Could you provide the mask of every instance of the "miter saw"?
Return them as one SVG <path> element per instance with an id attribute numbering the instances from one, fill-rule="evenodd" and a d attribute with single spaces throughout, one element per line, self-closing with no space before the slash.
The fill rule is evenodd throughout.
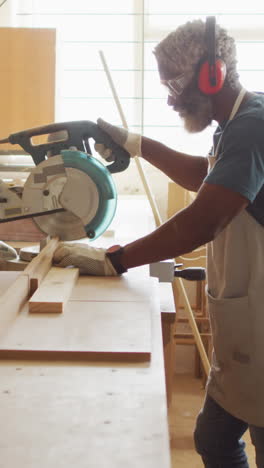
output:
<path id="1" fill-rule="evenodd" d="M 18 144 L 31 155 L 36 166 L 32 171 L 26 181 L 20 195 L 8 187 L 6 183 L 0 180 L 0 223 L 27 218 L 32 218 L 39 228 L 48 235 L 57 236 L 62 240 L 70 241 L 87 237 L 93 241 L 107 229 L 115 213 L 117 201 L 117 194 L 112 174 L 123 171 L 129 166 L 130 159 L 129 153 L 119 146 L 96 123 L 89 121 L 73 121 L 53 124 L 37 127 L 12 134 L 7 138 L 0 140 L 0 143 Z M 90 138 L 110 149 L 111 155 L 107 164 L 103 164 L 96 158 L 92 156 L 89 142 Z M 34 144 L 34 139 L 48 135 L 48 141 L 40 144 Z"/>

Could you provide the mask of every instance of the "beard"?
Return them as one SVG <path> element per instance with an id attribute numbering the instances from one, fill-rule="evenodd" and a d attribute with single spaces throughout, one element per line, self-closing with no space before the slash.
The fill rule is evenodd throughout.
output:
<path id="1" fill-rule="evenodd" d="M 180 106 L 175 106 L 174 110 L 178 112 L 180 117 L 184 120 L 184 128 L 190 133 L 197 133 L 202 131 L 208 126 L 212 124 L 213 118 L 213 114 L 211 98 L 208 96 L 203 95 L 195 89 L 187 91 L 186 96 L 182 96 Z"/>

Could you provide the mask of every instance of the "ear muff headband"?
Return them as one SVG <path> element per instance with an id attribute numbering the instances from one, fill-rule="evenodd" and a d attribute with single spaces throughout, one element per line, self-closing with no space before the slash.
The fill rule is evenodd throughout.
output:
<path id="1" fill-rule="evenodd" d="M 210 95 L 217 94 L 223 87 L 226 75 L 226 66 L 223 60 L 216 58 L 216 48 L 215 41 L 216 43 L 215 26 L 215 17 L 206 17 L 205 40 L 207 51 L 207 56 L 202 61 L 199 67 L 198 78 L 198 86 L 201 92 L 206 95 Z"/>

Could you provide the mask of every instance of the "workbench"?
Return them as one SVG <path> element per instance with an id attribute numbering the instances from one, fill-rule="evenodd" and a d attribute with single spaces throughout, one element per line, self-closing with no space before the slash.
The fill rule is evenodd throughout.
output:
<path id="1" fill-rule="evenodd" d="M 91 314 L 106 314 L 112 310 L 130 311 L 128 326 L 132 329 L 138 327 L 136 321 L 138 309 L 150 312 L 150 359 L 120 361 L 116 358 L 104 360 L 50 359 L 0 359 L 0 409 L 1 413 L 0 468 L 67 468 L 75 465 L 79 468 L 124 468 L 170 468 L 170 455 L 167 412 L 166 383 L 170 383 L 172 372 L 172 335 L 175 312 L 171 304 L 170 285 L 160 286 L 157 279 L 149 278 L 147 266 L 131 270 L 120 278 L 79 277 L 67 305 L 67 311 L 73 314 L 85 309 Z M 102 343 L 121 339 L 126 325 L 124 321 L 116 321 L 117 327 L 110 326 L 106 321 L 98 321 L 99 326 L 96 332 Z M 0 293 L 4 291 L 19 273 L 1 271 L 0 276 Z M 132 235 L 129 226 L 131 218 L 128 202 L 124 201 L 127 223 L 125 231 L 120 225 L 119 234 L 124 242 Z M 140 213 L 144 207 L 144 201 L 140 201 Z M 111 241 L 106 239 L 106 244 L 111 245 Z M 116 224 L 121 219 L 117 215 Z M 164 370 L 165 357 L 166 378 Z"/>

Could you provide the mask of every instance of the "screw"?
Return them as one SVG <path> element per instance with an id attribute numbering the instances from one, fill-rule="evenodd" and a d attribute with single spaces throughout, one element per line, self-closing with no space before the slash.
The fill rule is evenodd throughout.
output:
<path id="1" fill-rule="evenodd" d="M 91 230 L 87 232 L 87 237 L 91 238 L 95 237 L 95 232 L 92 230 Z"/>

